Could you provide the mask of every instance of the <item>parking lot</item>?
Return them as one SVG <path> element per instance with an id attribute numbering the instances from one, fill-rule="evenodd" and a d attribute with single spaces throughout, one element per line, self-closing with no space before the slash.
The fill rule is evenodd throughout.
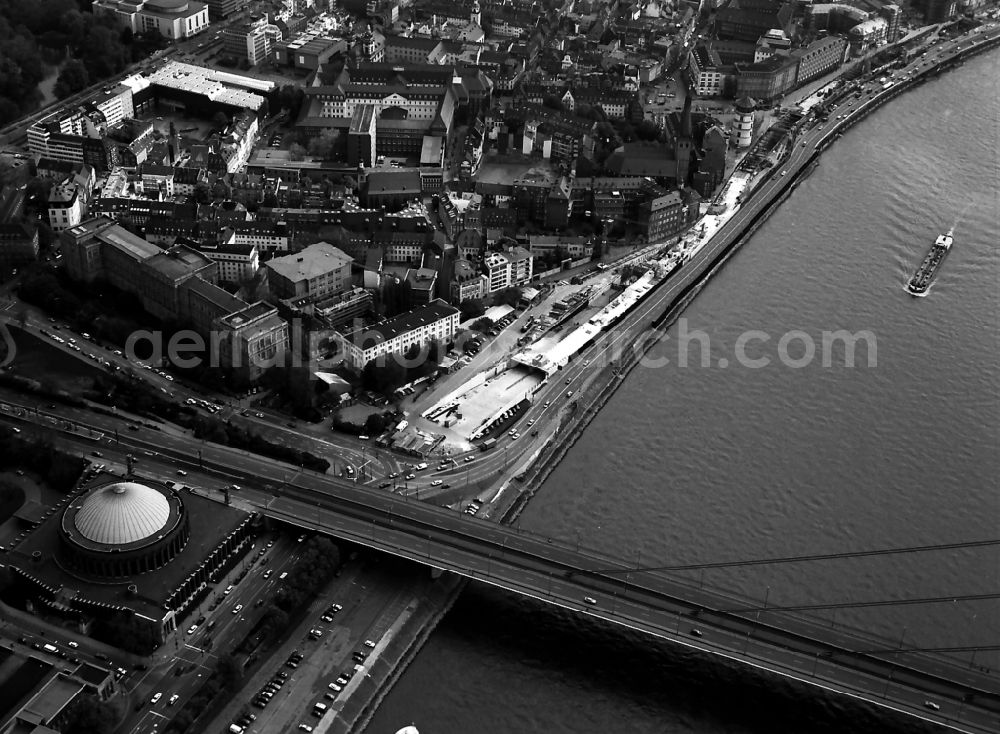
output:
<path id="1" fill-rule="evenodd" d="M 449 414 L 452 420 L 457 417 L 457 421 L 450 426 L 451 430 L 465 437 L 471 436 L 491 419 L 531 395 L 542 379 L 541 373 L 521 368 L 502 371 L 494 377 L 479 384 L 452 400 L 443 401 L 436 406 L 443 408 L 451 403 L 457 406 L 457 410 Z"/>

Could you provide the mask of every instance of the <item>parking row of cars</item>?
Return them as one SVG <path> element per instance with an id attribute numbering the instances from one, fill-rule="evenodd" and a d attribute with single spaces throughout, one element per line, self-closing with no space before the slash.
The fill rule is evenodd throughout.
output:
<path id="1" fill-rule="evenodd" d="M 494 323 L 493 327 L 489 329 L 488 333 L 493 336 L 498 336 L 502 330 L 511 324 L 518 317 L 518 313 L 514 311 Z"/>
<path id="2" fill-rule="evenodd" d="M 266 707 L 273 697 L 284 685 L 289 677 L 288 673 L 278 670 L 269 682 L 268 681 L 256 695 L 253 701 L 253 705 L 262 709 Z M 290 656 L 289 661 L 295 660 L 296 664 L 304 658 L 301 654 L 296 651 Z"/>
<path id="3" fill-rule="evenodd" d="M 332 603 L 327 609 L 321 617 L 321 620 L 328 623 L 333 621 L 334 616 L 343 609 L 342 605 L 336 603 Z"/>
<path id="4" fill-rule="evenodd" d="M 249 726 L 257 719 L 256 715 L 248 712 L 237 718 L 230 726 L 229 730 L 230 734 L 242 734 L 245 728 Z"/>
<path id="5" fill-rule="evenodd" d="M 368 656 L 368 652 L 364 650 L 358 650 L 352 653 L 352 659 L 354 662 L 354 666 L 339 675 L 334 682 L 328 684 L 328 691 L 324 693 L 324 698 L 331 701 L 335 700 L 351 680 L 355 674 L 364 671 L 364 663 Z M 320 717 L 326 712 L 327 704 L 320 702 L 314 705 L 313 714 Z M 364 646 L 370 648 L 375 648 L 375 643 L 370 640 L 365 640 Z"/>

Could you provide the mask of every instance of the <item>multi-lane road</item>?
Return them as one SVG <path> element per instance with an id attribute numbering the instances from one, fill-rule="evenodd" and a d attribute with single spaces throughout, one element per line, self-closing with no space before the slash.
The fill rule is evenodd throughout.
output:
<path id="1" fill-rule="evenodd" d="M 269 410 L 243 408 L 243 403 L 194 388 L 151 364 L 133 362 L 119 350 L 103 346 L 72 331 L 68 325 L 48 317 L 32 306 L 12 300 L 0 313 L 0 321 L 23 329 L 52 348 L 89 363 L 94 369 L 103 369 L 101 360 L 122 372 L 130 373 L 167 397 L 177 401 L 207 401 L 215 406 L 216 416 L 261 435 L 274 443 L 306 451 L 328 460 L 334 473 L 343 474 L 349 465 L 358 478 L 364 466 L 365 476 L 383 476 L 399 470 L 399 463 L 393 454 L 347 436 L 331 432 L 324 438 L 299 429 L 305 424 Z M 195 410 L 205 412 L 205 408 L 198 405 Z"/>
<path id="2" fill-rule="evenodd" d="M 295 543 L 277 535 L 273 540 L 265 536 L 257 539 L 255 546 L 241 564 L 215 585 L 215 590 L 187 620 L 185 629 L 181 630 L 153 657 L 147 671 L 129 677 L 127 687 L 134 701 L 133 712 L 121 730 L 135 734 L 163 730 L 168 720 L 189 701 L 216 667 L 219 657 L 232 653 L 266 609 L 265 604 L 277 591 L 280 574 L 294 566 L 298 554 Z M 234 588 L 228 594 L 224 591 L 231 583 Z M 245 570 L 247 575 L 241 580 L 237 580 Z M 268 542 L 275 543 L 274 547 L 267 547 Z M 160 693 L 155 703 L 151 700 Z"/>
<path id="3" fill-rule="evenodd" d="M 275 462 L 246 457 L 221 447 L 205 459 L 212 465 L 203 475 L 192 466 L 184 483 L 216 488 L 234 480 L 245 483 L 236 503 L 291 524 L 312 528 L 434 567 L 449 570 L 558 605 L 585 612 L 694 647 L 971 732 L 988 732 L 1000 719 L 1000 692 L 996 679 L 938 658 L 899 658 L 891 646 L 770 610 L 760 614 L 711 611 L 732 608 L 733 602 L 659 573 L 627 571 L 627 562 L 594 555 L 539 536 L 521 533 L 434 506 L 312 473 L 290 473 Z M 136 454 L 146 442 L 134 432 L 104 447 L 103 453 L 120 461 L 126 450 Z M 287 478 L 277 493 L 252 483 L 254 475 L 277 482 L 284 472 Z M 95 440 L 63 433 L 59 442 L 87 447 Z M 185 453 L 183 444 L 160 450 L 171 458 Z M 165 471 L 159 456 L 143 471 Z M 23 416 L 44 424 L 48 417 Z M 192 439 L 167 437 L 170 444 Z M 885 648 L 885 654 L 859 652 Z M 941 708 L 932 710 L 925 701 Z"/>

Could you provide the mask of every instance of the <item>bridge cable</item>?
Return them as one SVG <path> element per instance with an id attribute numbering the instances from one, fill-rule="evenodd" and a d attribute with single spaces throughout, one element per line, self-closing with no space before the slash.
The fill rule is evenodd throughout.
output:
<path id="1" fill-rule="evenodd" d="M 900 554 L 982 547 L 1000 545 L 1000 539 L 985 540 L 954 543 L 860 551 L 854 551 L 826 554 L 820 554 L 706 563 L 660 566 L 642 566 L 590 569 L 582 569 L 576 573 L 622 574 L 651 571 L 682 571 L 760 565 L 780 564 Z"/>
<path id="2" fill-rule="evenodd" d="M 717 613 L 738 613 L 768 611 L 803 611 L 832 609 L 859 608 L 883 606 L 898 606 L 924 604 L 949 603 L 991 600 L 1000 598 L 1000 593 L 989 593 L 985 594 L 919 598 L 896 600 L 881 600 L 861 602 L 841 602 L 797 605 L 749 606 L 718 609 L 707 609 L 706 612 Z"/>

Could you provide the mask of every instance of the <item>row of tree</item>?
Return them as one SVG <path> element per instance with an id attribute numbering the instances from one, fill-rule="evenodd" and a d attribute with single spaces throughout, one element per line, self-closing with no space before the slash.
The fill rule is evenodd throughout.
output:
<path id="1" fill-rule="evenodd" d="M 304 543 L 302 554 L 275 597 L 275 605 L 286 612 L 291 613 L 304 607 L 329 580 L 341 565 L 340 550 L 328 537 L 314 536 Z"/>
<path id="2" fill-rule="evenodd" d="M 42 477 L 48 486 L 59 492 L 65 493 L 74 487 L 82 473 L 86 462 L 81 458 L 67 454 L 59 450 L 49 441 L 14 432 L 12 428 L 1 426 L 0 431 L 0 469 L 27 469 Z"/>
<path id="3" fill-rule="evenodd" d="M 388 395 L 405 384 L 433 374 L 438 370 L 438 366 L 445 348 L 440 343 L 432 342 L 423 346 L 414 344 L 403 355 L 403 359 L 398 359 L 395 354 L 384 355 L 372 360 L 362 369 L 361 381 L 364 388 Z"/>
<path id="4" fill-rule="evenodd" d="M 197 414 L 189 425 L 193 428 L 195 437 L 240 449 L 323 473 L 330 468 L 329 462 L 307 451 L 272 443 L 261 435 L 229 422 L 225 422 L 216 417 Z"/>
<path id="5" fill-rule="evenodd" d="M 221 695 L 237 691 L 243 676 L 242 668 L 232 655 L 225 655 L 219 659 L 214 671 L 188 702 L 174 717 L 166 730 L 168 734 L 183 734 L 189 730 L 201 714 L 207 710 Z"/>
<path id="6" fill-rule="evenodd" d="M 332 417 L 331 428 L 344 433 L 355 435 L 379 436 L 389 428 L 394 419 L 392 412 L 373 413 L 368 415 L 364 423 L 354 423 L 343 418 L 338 410 Z"/>
<path id="7" fill-rule="evenodd" d="M 130 613 L 124 613 L 112 617 L 96 619 L 91 632 L 91 636 L 110 645 L 123 649 L 137 655 L 146 656 L 150 655 L 159 644 L 159 639 L 148 624 L 138 623 L 134 615 Z"/>
<path id="8" fill-rule="evenodd" d="M 105 734 L 114 730 L 119 721 L 119 713 L 112 701 L 102 701 L 95 695 L 80 695 L 73 699 L 62 716 L 63 723 L 60 728 L 61 734 Z"/>

